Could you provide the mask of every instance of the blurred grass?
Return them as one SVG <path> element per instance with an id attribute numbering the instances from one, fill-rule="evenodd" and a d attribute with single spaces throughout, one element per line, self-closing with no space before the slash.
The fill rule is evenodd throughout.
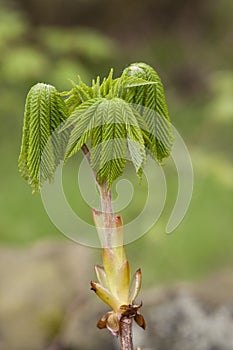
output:
<path id="1" fill-rule="evenodd" d="M 233 101 L 232 97 L 233 73 L 228 54 L 230 50 L 226 50 L 226 58 L 222 57 L 222 61 L 227 62 L 227 70 L 216 71 L 220 64 L 216 63 L 217 68 L 208 74 L 203 87 L 202 80 L 198 80 L 200 85 L 186 85 L 181 89 L 183 82 L 179 74 L 181 68 L 188 60 L 190 73 L 200 51 L 196 52 L 194 57 L 189 53 L 190 43 L 185 49 L 181 41 L 165 37 L 150 43 L 142 43 L 133 50 L 130 46 L 124 57 L 114 41 L 101 33 L 87 28 L 64 30 L 57 28 L 39 28 L 35 33 L 24 15 L 4 9 L 0 17 L 0 46 L 2 54 L 0 58 L 1 95 L 0 110 L 1 125 L 0 134 L 0 151 L 1 161 L 0 184 L 1 189 L 0 204 L 0 244 L 5 245 L 26 245 L 45 238 L 65 240 L 63 236 L 50 221 L 44 209 L 39 195 L 32 195 L 31 190 L 20 177 L 17 167 L 23 117 L 23 106 L 27 90 L 37 81 L 43 81 L 55 84 L 61 90 L 69 87 L 68 77 L 74 79 L 78 73 L 86 80 L 97 73 L 106 74 L 111 66 L 115 64 L 117 73 L 131 61 L 144 60 L 165 72 L 165 80 L 170 87 L 167 93 L 170 112 L 173 123 L 183 137 L 190 151 L 194 167 L 195 179 L 193 197 L 188 213 L 179 227 L 170 236 L 164 233 L 167 220 L 174 204 L 177 188 L 177 179 L 175 169 L 169 162 L 165 169 L 168 187 L 168 195 L 163 215 L 154 228 L 147 234 L 127 247 L 133 271 L 140 265 L 143 269 L 145 282 L 149 284 L 197 278 L 229 265 L 233 266 L 233 200 L 233 161 L 232 157 L 233 143 L 232 135 L 233 125 Z M 73 190 L 77 183 L 74 172 L 68 164 L 64 181 L 67 197 L 73 208 L 85 219 L 91 222 L 90 208 L 82 202 L 78 189 Z M 123 214 L 124 220 L 135 216 L 144 203 L 146 187 L 144 181 L 140 187 L 135 177 L 132 182 L 138 187 L 133 203 L 128 206 Z M 199 49 L 209 56 L 208 47 L 201 43 Z M 170 58 L 171 52 L 175 52 L 172 61 Z M 179 61 L 179 70 L 175 65 Z M 62 45 L 59 44 L 62 35 Z M 177 74 L 179 79 L 176 86 Z M 169 76 L 173 79 L 171 84 Z"/>

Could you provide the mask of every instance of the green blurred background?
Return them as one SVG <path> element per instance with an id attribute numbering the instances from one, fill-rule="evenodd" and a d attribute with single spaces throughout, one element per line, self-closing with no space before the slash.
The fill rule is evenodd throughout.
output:
<path id="1" fill-rule="evenodd" d="M 165 234 L 166 223 L 175 201 L 177 186 L 177 174 L 170 163 L 165 167 L 168 189 L 166 205 L 161 218 L 156 226 L 142 238 L 126 247 L 134 270 L 139 265 L 143 268 L 145 285 L 150 286 L 155 284 L 196 279 L 233 265 L 233 161 L 232 157 L 233 143 L 233 24 L 232 20 L 233 2 L 225 0 L 188 1 L 180 0 L 133 0 L 124 1 L 88 0 L 9 0 L 0 2 L 0 116 L 1 120 L 0 139 L 1 170 L 0 177 L 1 190 L 0 201 L 0 241 L 2 246 L 29 246 L 42 239 L 67 240 L 52 224 L 43 207 L 40 196 L 31 194 L 31 190 L 20 177 L 17 167 L 23 120 L 24 101 L 29 87 L 39 81 L 54 84 L 58 90 L 68 89 L 70 85 L 68 79 L 75 79 L 79 73 L 86 82 L 97 75 L 105 76 L 111 67 L 115 67 L 115 77 L 130 63 L 141 61 L 149 63 L 156 69 L 164 82 L 171 119 L 183 138 L 190 152 L 193 163 L 195 178 L 193 197 L 188 213 L 178 228 L 170 235 Z M 80 206 L 71 180 L 67 182 L 67 193 L 76 210 L 86 217 L 90 215 L 89 208 Z M 134 216 L 140 204 L 140 194 L 135 204 L 127 209 L 129 217 Z M 67 178 L 74 176 L 71 170 L 67 169 Z M 92 249 L 93 253 L 99 258 L 100 251 Z M 143 185 L 137 190 L 141 193 L 147 188 Z"/>

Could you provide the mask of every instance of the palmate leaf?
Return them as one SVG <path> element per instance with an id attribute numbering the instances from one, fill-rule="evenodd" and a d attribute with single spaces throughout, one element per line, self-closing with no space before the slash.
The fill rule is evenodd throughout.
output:
<path id="1" fill-rule="evenodd" d="M 66 105 L 53 86 L 41 83 L 39 83 L 32 87 L 27 96 L 25 108 L 23 132 L 22 142 L 18 165 L 22 176 L 32 187 L 34 192 L 35 191 L 39 190 L 43 182 L 48 179 L 52 179 L 56 167 L 59 161 L 63 156 L 63 151 L 66 145 L 67 132 L 58 136 L 55 131 L 67 117 L 67 110 Z"/>
<path id="2" fill-rule="evenodd" d="M 125 93 L 124 98 L 127 102 L 134 104 L 134 106 L 144 118 L 150 132 L 144 131 L 145 141 L 145 145 L 152 155 L 152 156 L 160 161 L 165 157 L 169 156 L 173 142 L 173 138 L 172 127 L 170 123 L 163 86 L 161 81 L 158 75 L 152 67 L 144 63 L 136 63 L 131 65 L 123 71 L 122 79 L 126 79 L 126 77 L 133 77 L 145 80 L 148 82 L 154 82 L 154 84 L 139 84 L 134 87 L 128 88 L 127 92 Z"/>
<path id="3" fill-rule="evenodd" d="M 107 182 L 110 187 L 114 180 L 118 178 L 122 173 L 127 161 L 127 159 L 132 162 L 138 174 L 143 166 L 146 159 L 146 155 L 143 135 L 137 118 L 141 118 L 137 111 L 126 102 L 119 98 L 114 98 L 110 99 L 104 98 L 96 98 L 85 102 L 75 109 L 73 113 L 64 125 L 63 130 L 67 128 L 72 128 L 66 151 L 66 158 L 68 158 L 80 150 L 84 143 L 89 142 L 91 146 L 90 151 L 90 158 L 92 167 L 96 173 L 99 183 Z"/>
<path id="4" fill-rule="evenodd" d="M 156 159 L 160 161 L 170 154 L 173 140 L 172 129 L 169 119 L 163 87 L 160 79 L 153 68 L 144 63 L 135 63 L 126 68 L 119 78 L 113 79 L 113 70 L 111 69 L 108 77 L 101 82 L 99 77 L 93 81 L 91 86 L 86 85 L 78 76 L 78 83 L 71 82 L 73 86 L 70 91 L 58 94 L 54 86 L 43 84 L 37 84 L 29 92 L 26 103 L 22 146 L 19 161 L 19 168 L 22 175 L 32 186 L 35 190 L 40 188 L 42 183 L 47 179 L 51 179 L 58 162 L 63 156 L 66 143 L 65 159 L 78 152 L 86 142 L 90 148 L 90 162 L 100 184 L 106 181 L 109 187 L 122 173 L 127 161 L 132 162 L 138 175 L 141 176 L 143 167 L 145 163 L 147 150 Z M 66 118 L 65 122 L 53 136 L 49 142 L 51 135 Z"/>

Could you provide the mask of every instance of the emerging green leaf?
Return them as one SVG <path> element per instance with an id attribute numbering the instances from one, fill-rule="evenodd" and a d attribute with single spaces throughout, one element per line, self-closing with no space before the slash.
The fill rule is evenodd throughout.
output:
<path id="1" fill-rule="evenodd" d="M 173 138 L 172 127 L 170 123 L 163 86 L 161 81 L 158 75 L 152 67 L 144 63 L 134 63 L 124 70 L 122 76 L 123 81 L 126 77 L 142 79 L 148 82 L 154 82 L 154 84 L 139 84 L 127 90 L 123 98 L 128 102 L 133 104 L 143 117 L 150 131 L 149 133 L 145 130 L 143 132 L 146 146 L 154 158 L 160 161 L 165 157 L 169 156 L 173 142 Z"/>
<path id="2" fill-rule="evenodd" d="M 80 150 L 83 145 L 88 141 L 90 145 L 90 155 L 91 165 L 95 172 L 99 183 L 107 182 L 109 188 L 115 179 L 121 175 L 126 164 L 127 160 L 132 161 L 136 171 L 139 175 L 146 159 L 146 154 L 143 135 L 140 127 L 144 122 L 144 129 L 146 125 L 138 112 L 130 104 L 119 98 L 114 98 L 110 99 L 98 97 L 89 100 L 78 106 L 67 120 L 62 130 L 66 130 L 68 128 L 72 128 L 66 152 L 66 158 L 68 158 Z"/>
<path id="3" fill-rule="evenodd" d="M 38 191 L 44 181 L 48 179 L 51 180 L 58 162 L 63 158 L 63 151 L 66 145 L 66 140 L 67 132 L 59 135 L 53 132 L 61 125 L 67 117 L 68 112 L 64 102 L 56 90 L 53 86 L 41 83 L 39 83 L 32 87 L 28 94 L 25 107 L 23 134 L 18 166 L 22 176 L 32 187 L 34 191 Z"/>
<path id="4" fill-rule="evenodd" d="M 108 77 L 104 79 L 100 87 L 100 92 L 102 97 L 107 97 L 111 92 L 113 84 L 113 69 L 111 69 Z"/>

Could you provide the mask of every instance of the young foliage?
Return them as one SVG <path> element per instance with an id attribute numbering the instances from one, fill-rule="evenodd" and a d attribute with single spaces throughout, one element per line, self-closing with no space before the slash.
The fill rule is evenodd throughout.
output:
<path id="1" fill-rule="evenodd" d="M 127 78 L 133 78 L 143 79 L 149 82 L 154 82 L 154 84 L 142 84 L 130 89 L 125 93 L 124 98 L 127 102 L 134 104 L 144 119 L 150 132 L 146 132 L 147 140 L 145 136 L 145 145 L 147 148 L 156 159 L 160 161 L 165 157 L 169 156 L 172 147 L 173 141 L 172 127 L 170 123 L 163 86 L 161 81 L 158 75 L 152 67 L 144 63 L 136 63 L 131 65 L 123 71 L 122 78 L 123 80 Z"/>
<path id="2" fill-rule="evenodd" d="M 41 186 L 44 181 L 53 177 L 54 172 L 59 160 L 62 159 L 63 154 L 62 149 L 65 145 L 64 134 L 51 137 L 56 129 L 63 123 L 67 116 L 67 109 L 65 104 L 54 87 L 43 83 L 39 83 L 32 87 L 27 96 L 25 108 L 23 132 L 22 142 L 18 165 L 20 173 L 33 189 L 33 191 L 37 191 Z"/>
<path id="3" fill-rule="evenodd" d="M 146 160 L 146 156 L 143 133 L 139 125 L 144 123 L 138 112 L 130 105 L 123 100 L 117 97 L 110 99 L 100 98 L 91 99 L 85 102 L 76 108 L 63 126 L 62 131 L 71 128 L 70 138 L 66 149 L 66 153 L 65 157 L 68 158 L 80 150 L 83 145 L 89 140 L 91 145 L 90 152 L 91 165 L 97 174 L 97 178 L 100 184 L 106 180 L 110 188 L 113 181 L 121 175 L 126 164 L 127 159 L 131 160 L 138 174 Z"/>
<path id="4" fill-rule="evenodd" d="M 169 119 L 163 87 L 160 79 L 153 68 L 144 63 L 135 63 L 126 68 L 119 78 L 113 79 L 113 70 L 111 69 L 108 77 L 101 82 L 98 76 L 89 87 L 78 76 L 78 83 L 71 82 L 73 86 L 70 91 L 58 94 L 54 86 L 43 84 L 36 84 L 30 91 L 27 98 L 25 109 L 25 116 L 22 146 L 19 162 L 19 168 L 22 175 L 35 190 L 39 189 L 46 179 L 51 179 L 57 165 L 61 158 L 61 151 L 66 145 L 65 160 L 79 151 L 84 145 L 88 146 L 90 153 L 90 163 L 97 177 L 97 181 L 101 184 L 107 182 L 109 190 L 114 180 L 122 174 L 127 161 L 132 163 L 140 178 L 145 164 L 147 151 L 158 161 L 169 155 L 173 140 L 172 129 Z M 57 128 L 56 137 L 52 137 L 51 145 L 47 146 L 49 138 Z M 42 161 L 43 151 L 45 155 Z"/>

